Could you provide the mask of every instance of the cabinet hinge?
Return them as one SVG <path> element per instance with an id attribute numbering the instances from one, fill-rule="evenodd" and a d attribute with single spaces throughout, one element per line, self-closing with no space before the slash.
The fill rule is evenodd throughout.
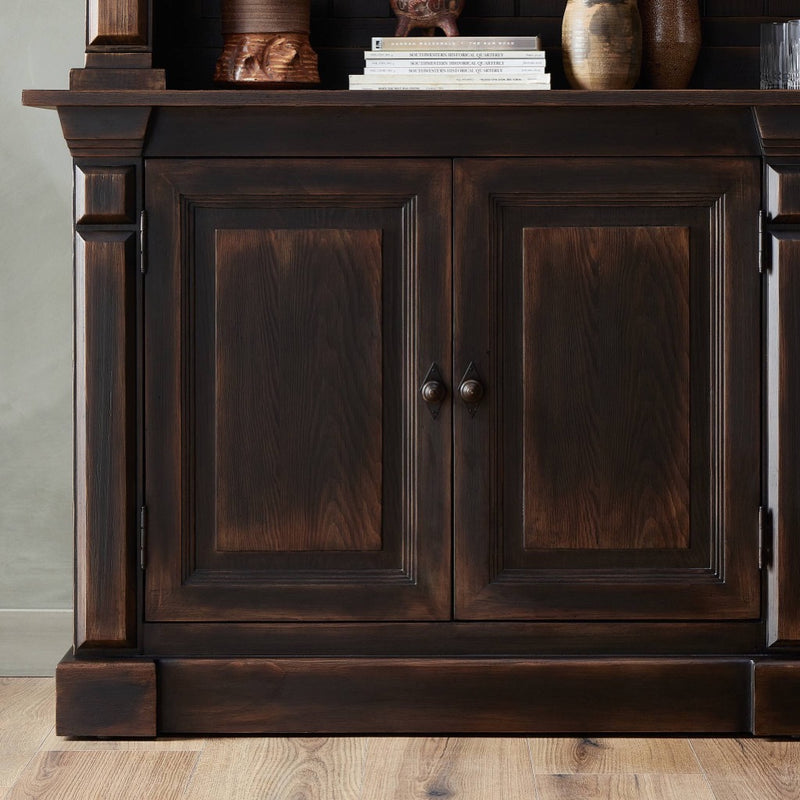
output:
<path id="1" fill-rule="evenodd" d="M 760 506 L 758 515 L 759 559 L 759 570 L 772 565 L 773 543 L 773 517 L 772 510 L 766 506 Z"/>
<path id="2" fill-rule="evenodd" d="M 758 215 L 758 268 L 759 274 L 763 274 L 769 270 L 768 251 L 766 244 L 766 212 L 761 208 Z"/>
<path id="3" fill-rule="evenodd" d="M 139 259 L 140 271 L 142 275 L 146 274 L 147 268 L 146 254 L 147 222 L 147 218 L 146 211 L 143 210 L 140 214 L 139 221 Z"/>
<path id="4" fill-rule="evenodd" d="M 142 570 L 146 569 L 147 557 L 147 507 L 143 505 L 140 509 L 139 518 L 139 563 Z"/>

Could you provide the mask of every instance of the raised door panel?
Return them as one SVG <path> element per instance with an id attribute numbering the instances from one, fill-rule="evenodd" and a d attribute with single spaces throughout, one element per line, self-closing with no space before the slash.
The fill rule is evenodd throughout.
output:
<path id="1" fill-rule="evenodd" d="M 447 378 L 450 347 L 449 264 L 450 171 L 448 163 L 331 162 L 220 162 L 152 161 L 146 169 L 151 209 L 145 322 L 146 404 L 146 487 L 149 535 L 145 612 L 148 621 L 245 621 L 438 619 L 450 617 L 450 416 L 448 403 L 433 417 L 418 390 L 432 362 L 437 362 Z"/>
<path id="2" fill-rule="evenodd" d="M 598 160 L 500 162 L 475 160 L 456 164 L 455 372 L 472 362 L 486 390 L 478 407 L 455 405 L 455 617 L 462 619 L 754 619 L 760 615 L 757 522 L 759 499 L 760 320 L 757 260 L 758 164 L 752 161 Z"/>

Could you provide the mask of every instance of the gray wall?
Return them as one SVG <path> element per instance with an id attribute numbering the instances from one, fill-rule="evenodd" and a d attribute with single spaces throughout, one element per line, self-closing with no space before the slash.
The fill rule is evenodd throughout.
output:
<path id="1" fill-rule="evenodd" d="M 72 303 L 71 164 L 55 112 L 20 107 L 22 88 L 66 88 L 69 68 L 83 65 L 84 0 L 0 0 L 0 172 L 3 190 L 0 199 L 0 675 L 49 674 L 71 644 L 72 567 Z"/>

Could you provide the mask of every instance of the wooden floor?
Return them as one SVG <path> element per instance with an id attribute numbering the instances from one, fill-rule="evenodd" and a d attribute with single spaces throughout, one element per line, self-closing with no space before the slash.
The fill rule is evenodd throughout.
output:
<path id="1" fill-rule="evenodd" d="M 662 738 L 658 739 L 624 738 L 580 739 L 558 738 L 266 738 L 184 739 L 157 741 L 70 741 L 54 735 L 54 688 L 52 679 L 0 678 L 0 799 L 83 800 L 90 798 L 101 800 L 237 800 L 250 797 L 268 800 L 421 800 L 434 797 L 452 800 L 773 800 L 800 800 L 800 741 Z"/>

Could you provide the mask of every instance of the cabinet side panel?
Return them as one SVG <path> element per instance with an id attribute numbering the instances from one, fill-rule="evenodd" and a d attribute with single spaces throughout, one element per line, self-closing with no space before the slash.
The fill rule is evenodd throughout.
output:
<path id="1" fill-rule="evenodd" d="M 135 234 L 128 232 L 78 234 L 76 245 L 75 461 L 76 465 L 76 646 L 135 646 L 136 581 L 135 570 L 135 483 L 136 451 L 134 439 L 135 421 Z"/>
<path id="2" fill-rule="evenodd" d="M 522 273 L 523 294 L 524 444 L 524 533 L 526 548 L 634 549 L 641 548 L 685 548 L 689 546 L 689 394 L 689 231 L 679 227 L 624 227 L 610 228 L 525 228 Z"/>
<path id="3" fill-rule="evenodd" d="M 215 339 L 216 357 L 216 548 L 225 551 L 257 551 L 380 550 L 382 545 L 381 236 L 377 230 L 217 230 L 216 234 Z"/>
<path id="4" fill-rule="evenodd" d="M 800 470 L 796 459 L 800 450 L 800 372 L 797 365 L 800 360 L 800 233 L 786 233 L 773 236 L 773 268 L 768 278 L 767 367 L 768 392 L 767 437 L 768 465 L 768 501 L 773 510 L 774 532 L 773 562 L 770 569 L 768 635 L 770 645 L 797 645 L 800 640 L 800 598 L 798 594 L 796 577 L 800 572 Z"/>

